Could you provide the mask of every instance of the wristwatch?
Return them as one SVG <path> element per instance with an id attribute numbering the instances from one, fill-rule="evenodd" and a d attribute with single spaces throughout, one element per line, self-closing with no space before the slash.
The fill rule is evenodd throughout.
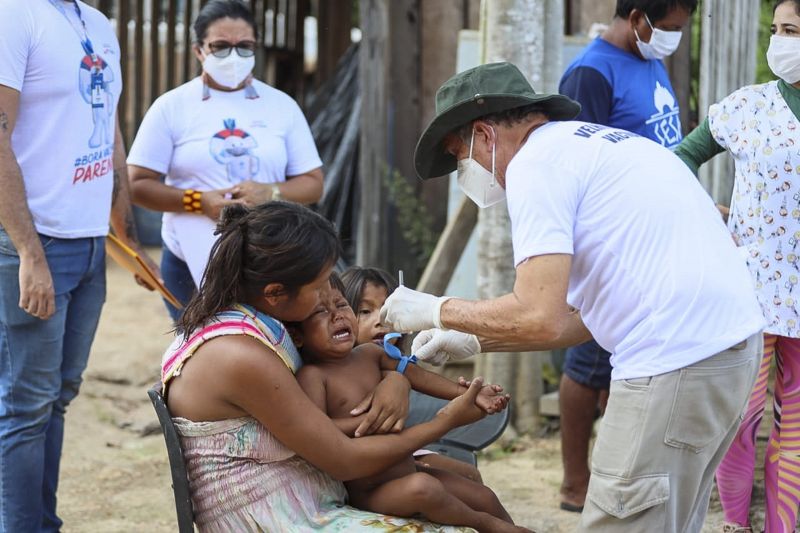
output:
<path id="1" fill-rule="evenodd" d="M 278 201 L 283 200 L 283 199 L 279 186 L 275 184 L 271 185 L 272 193 L 271 200 L 274 201 Z"/>

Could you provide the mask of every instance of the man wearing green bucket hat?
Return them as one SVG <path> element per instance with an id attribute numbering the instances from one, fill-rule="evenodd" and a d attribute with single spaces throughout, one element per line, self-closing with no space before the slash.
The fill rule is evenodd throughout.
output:
<path id="1" fill-rule="evenodd" d="M 474 301 L 435 296 L 400 287 L 387 300 L 380 313 L 384 324 L 397 331 L 423 331 L 413 343 L 417 358 L 435 363 L 468 357 L 482 351 L 536 351 L 574 345 L 592 338 L 613 354 L 611 394 L 592 457 L 592 473 L 581 523 L 581 531 L 700 531 L 706 513 L 715 470 L 736 431 L 756 376 L 761 350 L 762 313 L 754 295 L 744 259 L 738 253 L 714 205 L 687 167 L 669 150 L 645 138 L 623 130 L 572 120 L 580 106 L 562 95 L 536 94 L 522 73 L 508 62 L 479 66 L 450 78 L 436 93 L 436 116 L 418 141 L 414 166 L 423 180 L 458 170 L 459 185 L 481 208 L 506 200 L 511 222 L 516 278 L 513 293 L 490 300 Z"/>

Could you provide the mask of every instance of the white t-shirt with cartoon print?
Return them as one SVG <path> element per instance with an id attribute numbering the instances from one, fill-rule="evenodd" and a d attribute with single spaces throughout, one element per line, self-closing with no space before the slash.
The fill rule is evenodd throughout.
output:
<path id="1" fill-rule="evenodd" d="M 570 254 L 572 259 L 567 302 L 580 310 L 584 323 L 601 346 L 612 353 L 612 380 L 629 379 L 658 375 L 691 365 L 734 345 L 763 328 L 764 320 L 745 264 L 712 201 L 683 162 L 668 149 L 629 132 L 588 123 L 573 121 L 548 123 L 534 131 L 509 164 L 506 175 L 506 194 L 511 222 L 515 265 L 544 254 Z"/>
<path id="2" fill-rule="evenodd" d="M 82 44 L 82 31 L 74 3 L 58 0 L 64 14 L 48 0 L 0 0 L 0 84 L 20 91 L 19 109 L 12 137 L 12 148 L 22 173 L 28 205 L 37 231 L 51 237 L 72 238 L 103 236 L 108 233 L 113 184 L 113 155 L 116 109 L 122 87 L 119 44 L 111 24 L 103 14 L 83 2 L 78 2 L 96 58 L 92 58 Z"/>
<path id="3" fill-rule="evenodd" d="M 166 175 L 165 184 L 179 188 L 203 191 L 228 188 L 247 180 L 268 183 L 282 182 L 289 176 L 304 174 L 322 165 L 307 122 L 297 103 L 288 95 L 258 80 L 253 80 L 252 86 L 259 98 L 247 98 L 245 90 L 230 92 L 211 90 L 209 99 L 203 100 L 203 81 L 198 77 L 158 98 L 146 114 L 129 153 L 128 162 Z M 169 250 L 187 263 L 198 287 L 212 246 L 216 238 L 213 234 L 215 223 L 203 214 L 168 212 L 163 214 L 162 237 Z"/>

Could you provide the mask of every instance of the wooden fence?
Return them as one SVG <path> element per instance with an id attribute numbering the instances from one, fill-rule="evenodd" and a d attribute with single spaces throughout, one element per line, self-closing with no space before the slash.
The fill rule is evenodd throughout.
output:
<path id="1" fill-rule="evenodd" d="M 205 0 L 86 0 L 107 15 L 115 27 L 120 41 L 124 87 L 120 102 L 119 113 L 123 133 L 129 145 L 144 114 L 154 99 L 168 90 L 188 81 L 199 73 L 199 65 L 192 51 L 193 37 L 191 26 Z M 257 54 L 256 77 L 292 95 L 302 103 L 304 93 L 305 79 L 303 67 L 304 18 L 310 14 L 311 0 L 248 0 L 259 27 L 259 41 L 264 52 Z"/>

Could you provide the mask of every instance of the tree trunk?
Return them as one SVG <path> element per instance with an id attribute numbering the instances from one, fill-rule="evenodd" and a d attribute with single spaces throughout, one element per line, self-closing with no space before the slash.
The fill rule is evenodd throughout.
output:
<path id="1" fill-rule="evenodd" d="M 518 66 L 527 76 L 536 92 L 555 92 L 562 68 L 561 57 L 563 25 L 563 0 L 483 0 L 481 22 L 483 51 L 482 56 L 484 63 L 508 61 Z M 490 381 L 501 384 L 513 395 L 514 417 L 512 423 L 519 432 L 535 431 L 539 424 L 539 401 L 543 388 L 541 365 L 550 352 L 537 352 L 520 354 L 487 354 L 476 359 L 476 375 L 483 375 Z M 512 291 L 515 279 L 509 217 L 504 203 L 480 211 L 478 227 L 478 291 L 482 299 L 497 297 Z"/>
<path id="2" fill-rule="evenodd" d="M 760 0 L 705 0 L 702 4 L 702 18 L 700 64 L 699 115 L 700 123 L 706 117 L 709 106 L 719 101 L 736 89 L 754 82 L 756 69 L 756 56 L 760 6 Z M 700 181 L 715 201 L 729 206 L 732 192 L 734 175 L 732 159 L 727 153 L 703 166 L 700 172 Z"/>

